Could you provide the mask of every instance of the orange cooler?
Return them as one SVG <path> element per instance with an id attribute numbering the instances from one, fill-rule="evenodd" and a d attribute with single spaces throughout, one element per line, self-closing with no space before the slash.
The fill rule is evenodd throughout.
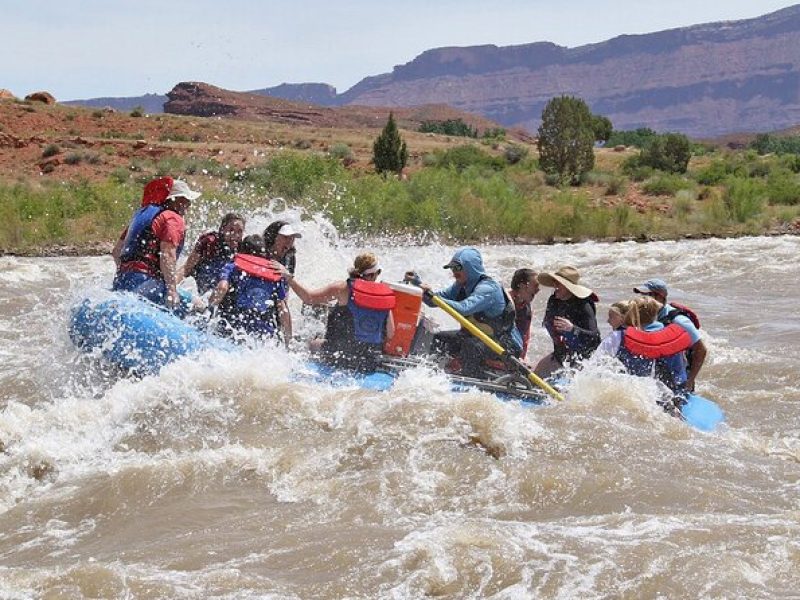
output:
<path id="1" fill-rule="evenodd" d="M 392 311 L 395 327 L 395 335 L 384 343 L 384 353 L 395 356 L 407 356 L 410 351 L 420 317 L 422 302 L 422 290 L 418 287 L 410 285 L 395 283 L 388 283 L 394 292 L 396 299 L 396 306 Z"/>

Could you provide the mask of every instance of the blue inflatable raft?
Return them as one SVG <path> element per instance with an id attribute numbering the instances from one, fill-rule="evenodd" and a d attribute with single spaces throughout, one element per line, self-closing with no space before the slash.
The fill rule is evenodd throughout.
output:
<path id="1" fill-rule="evenodd" d="M 97 300 L 86 299 L 73 308 L 70 319 L 69 334 L 74 344 L 83 351 L 99 353 L 106 361 L 126 371 L 143 375 L 156 373 L 164 366 L 180 357 L 213 348 L 234 352 L 236 345 L 192 326 L 166 310 L 130 293 L 112 293 L 107 297 Z M 369 373 L 344 373 L 326 365 L 309 362 L 306 369 L 297 375 L 297 380 L 308 380 L 331 385 L 357 386 L 376 391 L 389 390 L 394 383 L 397 371 L 391 369 Z M 692 394 L 681 410 L 685 421 L 699 430 L 712 432 L 724 419 L 724 415 L 718 405 L 708 399 Z M 523 394 L 510 393 L 508 388 L 492 382 L 453 377 L 453 391 L 463 391 L 477 387 L 490 391 L 503 400 L 521 400 L 533 404 L 545 404 L 547 398 L 536 390 L 525 390 Z"/>
<path id="2" fill-rule="evenodd" d="M 99 352 L 106 361 L 126 371 L 138 374 L 153 374 L 170 362 L 180 357 L 210 348 L 233 349 L 232 344 L 201 331 L 160 307 L 129 293 L 113 293 L 109 298 L 97 301 L 84 300 L 72 309 L 69 330 L 70 338 L 77 347 L 86 352 Z"/>

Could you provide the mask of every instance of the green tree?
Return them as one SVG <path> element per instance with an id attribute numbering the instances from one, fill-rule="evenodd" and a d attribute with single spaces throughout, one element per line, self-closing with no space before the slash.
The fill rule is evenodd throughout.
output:
<path id="1" fill-rule="evenodd" d="M 594 136 L 595 141 L 605 142 L 610 138 L 613 131 L 613 126 L 611 120 L 604 116 L 600 115 L 593 115 L 592 119 Z"/>
<path id="2" fill-rule="evenodd" d="M 392 172 L 400 174 L 407 162 L 408 158 L 408 153 L 406 143 L 402 140 L 392 113 L 390 112 L 387 122 L 381 133 L 376 139 L 373 145 L 373 160 L 377 173 L 383 173 Z"/>
<path id="3" fill-rule="evenodd" d="M 561 182 L 569 181 L 573 184 L 577 184 L 582 174 L 591 170 L 594 165 L 594 157 L 593 148 L 595 137 L 593 125 L 593 116 L 585 102 L 579 98 L 568 96 L 562 96 L 549 100 L 542 113 L 542 123 L 538 130 L 538 147 L 540 155 L 540 166 L 548 174 L 557 176 Z"/>
<path id="4" fill-rule="evenodd" d="M 663 171 L 673 173 L 686 173 L 691 154 L 691 143 L 685 135 L 676 133 L 670 133 L 656 136 L 649 142 L 641 152 L 638 163 Z"/>

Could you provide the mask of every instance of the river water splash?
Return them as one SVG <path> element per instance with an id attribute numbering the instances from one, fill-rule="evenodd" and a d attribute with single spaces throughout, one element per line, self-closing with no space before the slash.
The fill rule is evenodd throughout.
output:
<path id="1" fill-rule="evenodd" d="M 655 407 L 653 383 L 621 374 L 613 361 L 597 362 L 577 375 L 561 404 L 537 408 L 498 400 L 485 392 L 452 393 L 442 374 L 421 368 L 403 373 L 392 390 L 384 393 L 292 381 L 291 372 L 302 366 L 303 354 L 266 349 L 233 355 L 213 352 L 181 360 L 142 380 L 126 379 L 74 349 L 65 330 L 70 305 L 109 286 L 113 270 L 110 258 L 0 259 L 0 598 L 364 598 L 792 597 L 800 587 L 800 329 L 794 297 L 800 238 L 779 237 L 679 242 L 481 247 L 489 272 L 507 281 L 518 266 L 549 270 L 572 263 L 601 298 L 598 317 L 602 324 L 610 302 L 630 297 L 632 287 L 655 275 L 668 281 L 671 297 L 699 312 L 710 355 L 699 379 L 699 391 L 725 409 L 728 424 L 715 434 L 700 434 Z M 357 250 L 341 242 L 330 229 L 310 223 L 298 245 L 298 278 L 314 286 L 343 275 Z M 439 245 L 412 248 L 376 242 L 385 280 L 398 280 L 411 268 L 432 284 L 447 284 L 445 264 L 455 248 Z M 546 303 L 546 288 L 536 299 L 531 355 L 547 351 L 547 337 L 538 325 Z M 319 325 L 304 320 L 292 298 L 296 329 L 309 334 Z M 266 223 L 255 221 L 247 229 L 257 231 Z"/>

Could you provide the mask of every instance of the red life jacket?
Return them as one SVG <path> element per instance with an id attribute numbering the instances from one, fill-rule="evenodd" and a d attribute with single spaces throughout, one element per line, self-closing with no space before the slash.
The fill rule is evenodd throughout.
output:
<path id="1" fill-rule="evenodd" d="M 150 205 L 160 205 L 164 203 L 169 195 L 173 185 L 174 181 L 171 177 L 161 177 L 151 181 L 145 186 L 141 203 L 142 207 Z"/>
<path id="2" fill-rule="evenodd" d="M 272 282 L 277 282 L 281 280 L 282 276 L 279 272 L 275 271 L 271 265 L 271 261 L 263 257 L 248 254 L 238 253 L 234 257 L 234 265 L 249 275 Z"/>
<path id="3" fill-rule="evenodd" d="M 396 304 L 396 298 L 393 290 L 386 283 L 372 282 L 360 279 L 355 279 L 352 284 L 352 294 L 353 302 L 360 308 L 364 308 L 373 310 L 386 311 L 393 309 Z"/>
<path id="4" fill-rule="evenodd" d="M 632 354 L 652 359 L 662 358 L 673 355 L 686 350 L 692 346 L 691 338 L 687 331 L 677 324 L 671 324 L 660 330 L 651 332 L 631 327 L 626 328 L 623 340 L 624 347 Z"/>

